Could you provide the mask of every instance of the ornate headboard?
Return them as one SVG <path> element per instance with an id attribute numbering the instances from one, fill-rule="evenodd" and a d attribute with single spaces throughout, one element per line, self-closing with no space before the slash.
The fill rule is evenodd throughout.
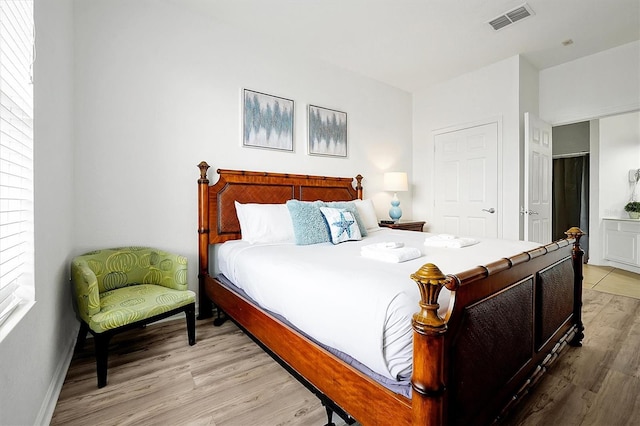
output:
<path id="1" fill-rule="evenodd" d="M 208 234 L 207 244 L 213 244 L 241 238 L 239 223 L 236 214 L 234 202 L 247 203 L 284 203 L 292 198 L 304 201 L 341 201 L 362 198 L 361 175 L 356 176 L 357 186 L 353 188 L 353 178 L 316 176 L 218 169 L 219 180 L 210 187 L 207 176 L 208 164 L 202 161 L 198 166 L 200 170 L 199 189 L 199 234 Z"/>
<path id="2" fill-rule="evenodd" d="M 210 166 L 204 161 L 199 164 L 200 174 L 198 181 L 198 231 L 199 235 L 200 283 L 199 294 L 200 312 L 208 307 L 203 305 L 205 297 L 202 283 L 208 272 L 208 245 L 241 238 L 240 228 L 235 209 L 235 201 L 242 203 L 284 203 L 292 198 L 304 201 L 341 201 L 363 198 L 362 175 L 355 176 L 357 186 L 353 187 L 353 178 L 333 177 L 261 172 L 217 169 L 219 180 L 210 186 L 207 172 Z"/>

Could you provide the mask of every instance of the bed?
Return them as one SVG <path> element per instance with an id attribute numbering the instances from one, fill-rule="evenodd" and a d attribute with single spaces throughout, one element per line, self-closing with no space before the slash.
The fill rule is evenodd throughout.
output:
<path id="1" fill-rule="evenodd" d="M 364 425 L 411 424 L 417 425 L 466 424 L 487 424 L 502 418 L 539 379 L 567 345 L 580 346 L 584 329 L 581 318 L 582 272 L 582 252 L 579 242 L 583 232 L 577 228 L 568 229 L 566 239 L 485 262 L 480 266 L 467 266 L 454 273 L 443 274 L 437 264 L 426 262 L 411 273 L 398 275 L 397 281 L 412 283 L 416 288 L 417 301 L 411 321 L 412 354 L 408 393 L 399 392 L 353 360 L 345 359 L 343 353 L 325 345 L 278 313 L 263 308 L 250 296 L 223 275 L 214 274 L 213 245 L 242 239 L 235 203 L 282 204 L 292 199 L 304 202 L 357 200 L 363 198 L 362 177 L 345 178 L 217 169 L 218 180 L 211 186 L 207 176 L 209 165 L 202 161 L 198 183 L 199 285 L 199 319 L 212 318 L 215 312 L 232 320 L 299 380 L 319 397 L 327 409 L 329 424 L 334 411 L 351 423 L 355 419 Z M 310 312 L 306 320 L 320 322 L 327 318 Z M 365 335 L 368 325 L 366 316 L 358 325 Z M 448 295 L 446 307 L 440 306 L 444 291 Z M 357 304 L 369 299 L 363 298 L 349 303 Z M 398 233 L 419 234 L 409 231 L 392 231 Z"/>

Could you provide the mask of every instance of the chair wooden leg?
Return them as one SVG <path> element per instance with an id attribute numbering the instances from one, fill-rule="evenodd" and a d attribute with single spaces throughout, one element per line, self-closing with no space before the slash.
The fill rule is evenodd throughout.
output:
<path id="1" fill-rule="evenodd" d="M 81 350 L 85 347 L 84 346 L 86 339 L 87 333 L 89 332 L 89 328 L 87 324 L 83 321 L 80 322 L 80 327 L 77 338 L 75 349 L 74 349 L 76 352 Z"/>
<path id="2" fill-rule="evenodd" d="M 193 345 L 196 343 L 195 330 L 195 304 L 193 304 L 188 306 L 185 310 L 187 325 L 188 339 L 189 345 Z"/>
<path id="3" fill-rule="evenodd" d="M 107 381 L 108 352 L 109 342 L 112 336 L 106 333 L 101 333 L 94 336 L 97 376 L 98 388 L 106 387 Z"/>

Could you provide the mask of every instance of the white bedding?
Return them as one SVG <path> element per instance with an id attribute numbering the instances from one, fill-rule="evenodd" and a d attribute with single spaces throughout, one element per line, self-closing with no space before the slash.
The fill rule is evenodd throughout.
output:
<path id="1" fill-rule="evenodd" d="M 336 245 L 329 243 L 301 246 L 290 243 L 264 244 L 251 244 L 241 240 L 225 242 L 218 250 L 218 267 L 223 274 L 263 307 L 282 316 L 316 340 L 350 355 L 376 372 L 394 380 L 404 380 L 410 378 L 412 367 L 412 315 L 418 311 L 419 293 L 416 283 L 409 276 L 426 263 L 435 263 L 445 274 L 456 273 L 537 247 L 537 243 L 501 240 L 483 240 L 472 246 L 461 248 L 437 248 L 424 246 L 425 239 L 432 234 L 382 228 L 372 232 L 360 241 L 352 241 Z M 405 247 L 415 247 L 422 252 L 422 257 L 402 263 L 388 263 L 360 256 L 360 248 L 365 245 L 391 241 L 404 243 Z M 447 310 L 450 292 L 444 288 L 439 298 L 442 314 Z"/>

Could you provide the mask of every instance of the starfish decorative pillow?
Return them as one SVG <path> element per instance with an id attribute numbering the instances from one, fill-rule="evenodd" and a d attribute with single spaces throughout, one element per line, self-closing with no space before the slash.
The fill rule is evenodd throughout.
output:
<path id="1" fill-rule="evenodd" d="M 338 244 L 346 241 L 355 240 L 361 240 L 362 236 L 357 221 L 352 212 L 343 209 L 324 207 L 320 207 L 320 210 L 325 219 L 332 244 Z"/>

